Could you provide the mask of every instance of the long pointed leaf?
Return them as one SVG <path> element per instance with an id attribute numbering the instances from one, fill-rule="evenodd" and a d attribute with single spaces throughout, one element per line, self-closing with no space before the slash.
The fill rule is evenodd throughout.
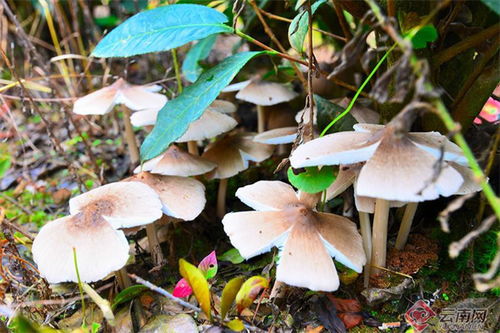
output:
<path id="1" fill-rule="evenodd" d="M 244 277 L 235 277 L 228 282 L 224 288 L 222 294 L 221 298 L 220 311 L 221 319 L 224 320 L 224 319 L 231 308 L 232 303 L 233 303 L 240 288 L 244 281 Z"/>
<path id="2" fill-rule="evenodd" d="M 209 286 L 207 281 L 199 269 L 195 266 L 183 259 L 179 259 L 179 268 L 181 276 L 187 281 L 193 290 L 195 296 L 199 303 L 201 308 L 206 315 L 210 320 L 211 316 L 211 307 Z"/>
<path id="3" fill-rule="evenodd" d="M 146 138 L 141 147 L 141 160 L 147 160 L 152 159 L 162 153 L 168 146 L 182 135 L 187 129 L 190 123 L 200 117 L 205 110 L 217 97 L 222 89 L 227 86 L 246 63 L 251 59 L 267 52 L 263 51 L 261 52 L 245 52 L 237 54 L 227 58 L 216 66 L 203 73 L 194 84 L 185 88 L 183 92 L 176 98 L 166 103 L 164 107 L 159 112 L 155 126 L 153 130 Z"/>
<path id="4" fill-rule="evenodd" d="M 232 32 L 232 28 L 222 23 L 229 21 L 225 15 L 212 8 L 193 4 L 176 4 L 156 8 L 139 13 L 130 18 L 106 35 L 97 46 L 91 54 L 96 57 L 127 57 L 139 54 L 164 51 L 181 46 L 191 41 L 204 38 L 215 33 Z"/>

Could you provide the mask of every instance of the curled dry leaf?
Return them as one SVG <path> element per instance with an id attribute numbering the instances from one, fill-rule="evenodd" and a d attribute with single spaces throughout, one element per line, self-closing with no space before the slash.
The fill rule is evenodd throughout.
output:
<path id="1" fill-rule="evenodd" d="M 236 301 L 238 312 L 241 313 L 244 309 L 249 307 L 253 302 L 259 293 L 264 289 L 268 288 L 270 282 L 266 278 L 259 276 L 253 276 L 244 282 L 236 296 Z"/>

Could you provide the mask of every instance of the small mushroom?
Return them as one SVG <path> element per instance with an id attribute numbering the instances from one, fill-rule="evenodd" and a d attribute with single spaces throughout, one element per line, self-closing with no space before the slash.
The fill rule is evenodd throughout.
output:
<path id="1" fill-rule="evenodd" d="M 282 127 L 284 128 L 279 128 L 263 132 L 258 134 L 254 137 L 254 141 L 259 143 L 276 145 L 283 144 L 292 143 L 295 141 L 297 134 L 297 127 Z"/>
<path id="2" fill-rule="evenodd" d="M 205 110 L 201 117 L 191 123 L 186 131 L 176 142 L 188 142 L 188 151 L 194 155 L 198 155 L 198 149 L 195 141 L 209 139 L 233 129 L 237 125 L 237 121 L 227 114 L 235 111 L 235 106 L 229 102 L 216 100 Z M 135 112 L 130 119 L 135 126 L 140 126 L 155 125 L 159 110 L 150 109 L 150 110 Z"/>
<path id="3" fill-rule="evenodd" d="M 274 147 L 270 145 L 263 144 L 253 141 L 255 133 L 250 133 L 234 132 L 227 135 L 223 138 L 215 142 L 208 145 L 201 157 L 217 164 L 217 166 L 212 172 L 208 174 L 208 177 L 214 179 L 220 179 L 217 201 L 217 215 L 221 218 L 225 213 L 225 201 L 227 186 L 227 179 L 235 175 L 249 167 L 249 161 L 257 162 L 261 162 L 270 157 L 273 151 Z"/>
<path id="4" fill-rule="evenodd" d="M 214 169 L 218 165 L 210 161 L 183 151 L 175 145 L 171 145 L 166 152 L 161 155 L 146 162 L 141 166 L 137 167 L 134 171 L 134 173 L 138 173 L 142 171 L 149 171 L 154 174 L 158 174 L 162 175 L 188 177 L 204 174 Z"/>
<path id="5" fill-rule="evenodd" d="M 125 181 L 141 182 L 152 188 L 158 195 L 162 204 L 162 210 L 165 215 L 172 218 L 177 218 L 186 221 L 194 220 L 203 210 L 206 202 L 204 185 L 196 179 L 186 177 L 157 175 L 147 172 L 141 172 L 133 176 L 124 180 Z M 146 231 L 151 253 L 156 267 L 161 267 L 166 261 L 163 255 L 157 233 L 156 222 L 146 225 Z"/>
<path id="6" fill-rule="evenodd" d="M 355 188 L 357 195 L 376 198 L 373 237 L 372 265 L 385 266 L 388 212 L 390 205 L 390 201 L 416 202 L 436 199 L 439 195 L 448 196 L 453 195 L 463 183 L 463 178 L 460 173 L 447 163 L 442 163 L 437 173 L 435 167 L 440 157 L 440 146 L 444 147 L 443 160 L 463 163 L 464 159 L 457 147 L 443 136 L 435 132 L 425 133 L 405 132 L 396 120 L 384 127 L 380 125 L 358 124 L 354 127 L 359 131 L 334 133 L 308 142 L 298 147 L 292 154 L 290 158 L 292 166 L 296 168 L 310 166 L 344 164 L 349 164 L 366 161 L 359 174 Z"/>
<path id="7" fill-rule="evenodd" d="M 223 90 L 223 92 L 240 90 L 236 95 L 236 98 L 257 105 L 258 127 L 259 134 L 265 130 L 265 113 L 264 106 L 270 106 L 290 101 L 295 98 L 298 94 L 284 85 L 279 83 L 255 79 L 255 80 L 241 82 L 227 87 Z"/>
<path id="8" fill-rule="evenodd" d="M 296 193 L 291 186 L 279 181 L 260 181 L 238 189 L 236 195 L 240 200 L 257 211 L 230 213 L 226 214 L 222 221 L 225 231 L 233 244 L 244 258 L 248 259 L 268 251 L 274 246 L 280 248 L 280 259 L 277 267 L 276 280 L 294 286 L 307 288 L 320 291 L 333 291 L 339 288 L 339 279 L 331 256 L 344 265 L 360 273 L 366 260 L 361 237 L 358 232 L 355 224 L 346 218 L 332 214 L 318 212 L 314 209 L 320 196 L 300 192 Z"/>
<path id="9" fill-rule="evenodd" d="M 43 226 L 33 242 L 32 251 L 34 260 L 38 267 L 42 276 L 50 283 L 58 283 L 68 281 L 77 282 L 73 249 L 76 251 L 77 262 L 80 277 L 83 282 L 92 282 L 102 279 L 112 272 L 120 269 L 127 263 L 129 246 L 122 229 L 151 223 L 162 216 L 161 202 L 156 192 L 147 185 L 137 182 L 127 183 L 113 183 L 105 185 L 80 195 L 71 199 L 69 203 L 71 215 L 50 222 Z"/>
<path id="10" fill-rule="evenodd" d="M 132 110 L 145 110 L 149 109 L 159 111 L 167 101 L 167 97 L 154 91 L 158 91 L 158 86 L 149 86 L 133 85 L 120 78 L 109 86 L 102 88 L 76 100 L 73 107 L 73 112 L 82 115 L 103 115 L 111 112 L 115 105 L 123 104 L 128 108 Z M 139 160 L 139 151 L 130 118 L 130 112 L 127 108 L 123 110 L 124 116 L 123 118 L 125 130 L 124 136 L 128 146 L 132 164 L 136 164 Z"/>

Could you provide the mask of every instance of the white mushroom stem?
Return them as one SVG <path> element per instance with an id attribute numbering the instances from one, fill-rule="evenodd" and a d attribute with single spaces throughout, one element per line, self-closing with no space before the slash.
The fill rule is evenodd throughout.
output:
<path id="1" fill-rule="evenodd" d="M 198 148 L 197 143 L 196 141 L 188 141 L 187 144 L 188 152 L 193 155 L 198 156 L 199 156 L 199 152 Z"/>
<path id="2" fill-rule="evenodd" d="M 228 179 L 226 178 L 224 179 L 220 179 L 218 190 L 217 203 L 217 216 L 220 218 L 224 217 L 226 208 L 226 196 Z"/>
<path id="3" fill-rule="evenodd" d="M 165 258 L 163 254 L 157 233 L 156 222 L 152 222 L 146 226 L 146 232 L 149 244 L 151 254 L 155 268 L 160 267 L 165 264 Z"/>
<path id="4" fill-rule="evenodd" d="M 386 263 L 387 237 L 388 224 L 389 208 L 390 208 L 389 201 L 382 199 L 377 198 L 375 206 L 373 229 L 372 238 L 372 244 L 371 265 L 381 267 L 385 267 Z M 377 274 L 379 270 L 373 267 L 371 267 L 371 274 L 372 276 Z"/>
<path id="5" fill-rule="evenodd" d="M 415 214 L 418 206 L 418 202 L 409 202 L 406 207 L 400 227 L 396 241 L 395 248 L 401 251 L 405 247 Z"/>
<path id="6" fill-rule="evenodd" d="M 266 122 L 265 115 L 265 111 L 263 106 L 259 105 L 257 105 L 257 113 L 258 129 L 258 133 L 261 133 L 265 131 L 265 120 Z"/>
<path id="7" fill-rule="evenodd" d="M 364 268 L 364 285 L 365 289 L 369 285 L 370 267 L 371 260 L 372 244 L 371 225 L 369 213 L 363 212 L 359 212 L 360 225 L 361 229 L 361 233 L 363 241 L 363 246 L 366 254 L 367 262 Z"/>
<path id="8" fill-rule="evenodd" d="M 131 164 L 135 167 L 138 163 L 140 159 L 139 149 L 137 143 L 136 139 L 130 119 L 130 110 L 123 108 L 123 118 L 125 131 L 124 134 L 124 138 L 128 147 L 129 152 L 131 161 Z"/>

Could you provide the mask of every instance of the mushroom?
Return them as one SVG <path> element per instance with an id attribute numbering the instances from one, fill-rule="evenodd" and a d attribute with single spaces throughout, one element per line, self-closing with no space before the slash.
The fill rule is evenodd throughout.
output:
<path id="1" fill-rule="evenodd" d="M 263 144 L 253 141 L 255 133 L 234 132 L 229 134 L 217 141 L 208 145 L 201 157 L 217 164 L 217 167 L 207 176 L 212 179 L 220 179 L 217 200 L 217 215 L 222 218 L 225 213 L 225 200 L 227 188 L 227 179 L 235 175 L 249 167 L 249 161 L 257 162 L 261 162 L 270 157 L 273 151 L 274 147 L 270 145 Z"/>
<path id="2" fill-rule="evenodd" d="M 376 198 L 373 232 L 372 265 L 385 266 L 386 255 L 387 221 L 390 201 L 416 202 L 436 199 L 440 195 L 449 196 L 455 193 L 463 183 L 463 178 L 460 173 L 447 163 L 442 163 L 437 171 L 435 166 L 439 165 L 440 147 L 444 147 L 443 161 L 465 162 L 458 147 L 436 132 L 422 133 L 407 132 L 401 125 L 400 118 L 396 117 L 393 121 L 386 126 L 366 124 L 358 124 L 354 126 L 357 131 L 351 132 L 339 132 L 315 139 L 300 146 L 291 154 L 290 161 L 294 168 L 322 165 L 349 164 L 366 161 L 359 174 L 355 187 L 356 195 Z"/>
<path id="3" fill-rule="evenodd" d="M 73 248 L 76 252 L 80 280 L 84 282 L 93 282 L 104 278 L 110 273 L 121 269 L 126 263 L 128 259 L 129 245 L 121 228 L 127 228 L 147 224 L 156 220 L 162 215 L 160 198 L 156 192 L 147 185 L 137 182 L 120 183 L 108 184 L 92 190 L 71 199 L 69 203 L 71 215 L 63 217 L 48 223 L 43 226 L 33 242 L 32 251 L 34 260 L 42 276 L 46 278 L 49 283 L 58 283 L 68 281 L 77 282 Z"/>
<path id="4" fill-rule="evenodd" d="M 293 286 L 302 287 L 320 291 L 333 291 L 339 288 L 339 279 L 331 256 L 344 265 L 360 273 L 366 260 L 361 237 L 358 232 L 355 224 L 346 218 L 332 214 L 318 212 L 314 209 L 320 196 L 302 192 L 296 193 L 290 185 L 279 181 L 260 181 L 238 189 L 235 195 L 243 202 L 257 211 L 229 213 L 225 215 L 222 221 L 225 231 L 233 244 L 244 258 L 248 259 L 268 251 L 274 246 L 280 248 L 280 259 L 277 267 L 276 280 Z"/>
<path id="5" fill-rule="evenodd" d="M 192 173 L 199 174 L 200 166 L 195 164 L 196 158 L 201 159 L 195 156 L 187 159 L 187 163 L 182 164 L 186 159 L 181 158 L 176 160 L 179 151 L 174 145 L 162 156 L 164 160 L 158 162 L 172 162 L 171 165 L 160 165 L 160 170 L 165 174 L 176 174 L 165 176 L 142 171 L 133 176 L 126 179 L 125 181 L 136 181 L 144 183 L 151 187 L 159 196 L 162 203 L 162 210 L 165 215 L 170 217 L 188 221 L 194 220 L 203 210 L 206 202 L 204 185 L 196 179 L 188 178 Z M 146 225 L 146 231 L 149 244 L 155 267 L 161 267 L 165 262 L 160 243 L 157 234 L 157 222 Z M 180 156 L 190 154 L 181 152 Z M 211 163 L 205 160 L 204 164 Z M 215 168 L 214 164 L 211 169 Z"/>
<path id="6" fill-rule="evenodd" d="M 171 145 L 166 152 L 146 162 L 141 166 L 137 167 L 134 171 L 134 173 L 138 173 L 142 171 L 149 171 L 155 174 L 186 177 L 204 174 L 214 169 L 218 165 L 210 161 L 183 151 L 175 145 Z"/>
<path id="7" fill-rule="evenodd" d="M 102 88 L 76 100 L 73 107 L 73 112 L 82 115 L 103 115 L 111 112 L 115 105 L 123 104 L 128 108 L 132 110 L 160 110 L 167 101 L 167 97 L 156 92 L 160 87 L 155 85 L 151 86 L 132 85 L 127 82 L 124 79 L 120 78 L 109 86 Z M 128 146 L 132 164 L 136 164 L 139 160 L 139 151 L 130 118 L 130 113 L 128 109 L 123 110 L 124 116 L 123 118 L 125 130 L 124 136 Z"/>
<path id="8" fill-rule="evenodd" d="M 229 102 L 220 100 L 216 100 L 205 110 L 201 117 L 191 123 L 186 131 L 176 142 L 188 142 L 188 152 L 194 155 L 198 155 L 198 149 L 195 141 L 209 139 L 218 135 L 232 130 L 237 124 L 236 120 L 226 114 L 235 112 L 235 105 Z M 140 126 L 155 125 L 159 110 L 150 109 L 150 110 L 135 112 L 130 119 L 135 126 Z"/>
<path id="9" fill-rule="evenodd" d="M 257 105 L 258 127 L 259 134 L 265 130 L 265 111 L 263 107 L 270 106 L 289 101 L 298 96 L 298 94 L 284 85 L 279 83 L 255 79 L 254 80 L 246 81 L 234 84 L 227 87 L 222 92 L 235 91 L 240 90 L 236 95 L 236 98 Z"/>
<path id="10" fill-rule="evenodd" d="M 290 143 L 294 142 L 297 135 L 297 127 L 287 127 L 279 128 L 263 132 L 258 134 L 254 137 L 254 141 L 259 143 L 276 145 Z"/>

